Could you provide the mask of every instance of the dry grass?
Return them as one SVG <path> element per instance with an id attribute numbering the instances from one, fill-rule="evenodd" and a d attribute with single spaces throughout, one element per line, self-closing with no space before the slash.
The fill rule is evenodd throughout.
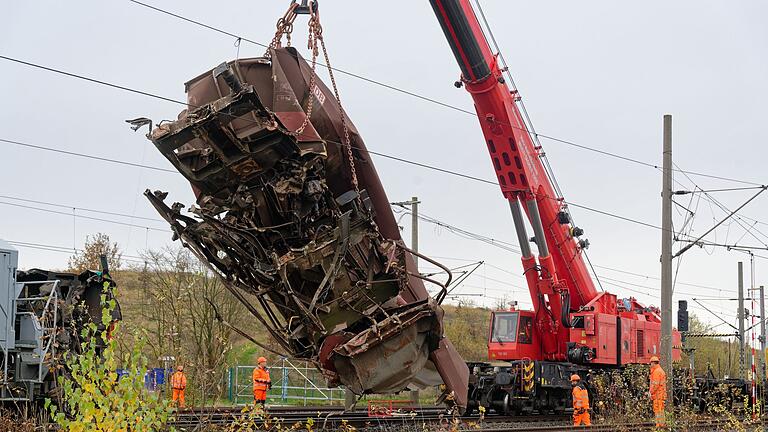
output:
<path id="1" fill-rule="evenodd" d="M 26 407 L 21 407 L 22 409 L 18 410 L 0 409 L 0 431 L 5 432 L 32 432 L 46 430 L 37 419 L 27 413 Z"/>

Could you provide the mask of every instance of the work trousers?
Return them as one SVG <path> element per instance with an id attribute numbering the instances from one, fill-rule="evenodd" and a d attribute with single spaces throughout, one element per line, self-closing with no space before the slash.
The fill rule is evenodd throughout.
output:
<path id="1" fill-rule="evenodd" d="M 665 418 L 665 414 L 664 410 L 665 400 L 660 398 L 658 399 L 654 399 L 652 400 L 654 415 L 655 423 L 656 427 L 663 427 L 666 425 Z"/>
<path id="2" fill-rule="evenodd" d="M 590 416 L 588 411 L 586 410 L 580 413 L 576 409 L 573 414 L 573 422 L 574 426 L 584 425 L 589 426 L 591 425 L 591 421 Z"/>
<path id="3" fill-rule="evenodd" d="M 263 408 L 265 406 L 266 396 L 266 390 L 255 389 L 253 390 L 254 396 L 254 403 L 257 404 L 261 404 Z"/>
<path id="4" fill-rule="evenodd" d="M 183 389 L 174 389 L 176 388 L 172 389 L 172 399 L 175 405 L 176 404 L 178 403 L 178 407 L 182 407 L 181 408 L 185 407 L 185 390 Z"/>

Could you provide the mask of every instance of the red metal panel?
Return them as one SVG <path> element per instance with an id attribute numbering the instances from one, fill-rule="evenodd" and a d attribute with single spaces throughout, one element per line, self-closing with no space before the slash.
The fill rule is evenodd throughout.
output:
<path id="1" fill-rule="evenodd" d="M 620 318 L 621 332 L 620 331 L 621 336 L 619 345 L 621 352 L 621 365 L 636 363 L 635 346 L 632 335 L 633 335 L 634 321 L 627 318 Z"/>
<path id="2" fill-rule="evenodd" d="M 590 336 L 595 335 L 596 331 L 595 330 L 595 316 L 593 315 L 585 315 L 585 324 L 584 326 L 586 334 Z"/>
<path id="3" fill-rule="evenodd" d="M 674 330 L 672 334 L 673 346 L 673 362 L 677 362 L 681 360 L 681 349 L 682 345 L 680 333 Z"/>
<path id="4" fill-rule="evenodd" d="M 660 355 L 661 326 L 659 323 L 645 322 L 645 344 L 647 356 L 646 360 L 650 361 L 650 357 Z"/>
<path id="5" fill-rule="evenodd" d="M 617 320 L 616 316 L 607 314 L 600 314 L 597 316 L 598 320 L 597 330 L 598 332 L 597 357 L 599 363 L 606 364 L 617 364 L 617 333 L 616 324 Z"/>

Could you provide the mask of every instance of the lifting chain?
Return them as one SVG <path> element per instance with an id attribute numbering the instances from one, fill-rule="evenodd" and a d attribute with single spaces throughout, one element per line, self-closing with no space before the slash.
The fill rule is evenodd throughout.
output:
<path id="1" fill-rule="evenodd" d="M 309 124 L 313 109 L 317 76 L 316 71 L 317 59 L 319 52 L 318 47 L 322 48 L 324 58 L 340 113 L 343 132 L 343 143 L 338 143 L 345 146 L 351 175 L 351 181 L 359 201 L 360 197 L 359 184 L 356 171 L 355 163 L 346 115 L 341 102 L 339 93 L 327 50 L 322 34 L 322 28 L 314 2 L 308 2 L 310 16 L 308 26 L 309 33 L 307 47 L 312 52 L 311 68 L 308 99 L 305 118 L 299 128 L 294 131 L 283 130 L 288 134 L 295 137 L 300 137 Z M 286 14 L 278 20 L 276 32 L 265 56 L 270 58 L 272 50 L 280 48 L 283 35 L 286 35 L 287 46 L 290 46 L 293 23 L 297 15 L 296 11 L 298 3 L 292 2 Z"/>
<path id="2" fill-rule="evenodd" d="M 291 34 L 293 30 L 293 23 L 297 15 L 296 10 L 298 6 L 297 2 L 292 2 L 284 16 L 277 21 L 275 34 L 267 49 L 264 57 L 270 57 L 271 51 L 281 47 L 282 37 L 285 34 L 287 41 L 285 46 L 291 47 Z"/>
<path id="3" fill-rule="evenodd" d="M 331 81 L 335 97 L 337 101 L 340 114 L 344 137 L 343 145 L 346 147 L 348 159 L 350 167 L 351 176 L 351 180 L 358 197 L 358 201 L 360 198 L 360 194 L 354 159 L 347 121 L 345 112 L 342 105 L 334 74 L 324 40 L 321 33 L 319 38 L 325 61 Z"/>

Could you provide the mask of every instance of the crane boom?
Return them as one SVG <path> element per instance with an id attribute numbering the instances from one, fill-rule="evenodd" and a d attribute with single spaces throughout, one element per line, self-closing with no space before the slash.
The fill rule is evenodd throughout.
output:
<path id="1" fill-rule="evenodd" d="M 599 297 L 582 256 L 582 249 L 576 237 L 582 231 L 573 227 L 563 199 L 557 195 L 541 161 L 542 149 L 535 144 L 518 107 L 519 95 L 508 87 L 495 56 L 486 40 L 469 0 L 429 0 L 462 72 L 461 83 L 472 96 L 496 176 L 503 195 L 509 202 L 521 250 L 524 271 L 535 310 L 545 309 L 546 314 L 537 314 L 537 325 L 556 335 L 555 339 L 563 341 L 566 335 L 568 309 L 577 310 Z M 525 227 L 519 207 L 522 203 L 534 233 L 534 240 L 538 249 L 538 263 L 531 252 Z M 554 340 L 544 339 L 544 349 L 555 357 L 562 357 L 562 349 L 553 346 Z"/>

